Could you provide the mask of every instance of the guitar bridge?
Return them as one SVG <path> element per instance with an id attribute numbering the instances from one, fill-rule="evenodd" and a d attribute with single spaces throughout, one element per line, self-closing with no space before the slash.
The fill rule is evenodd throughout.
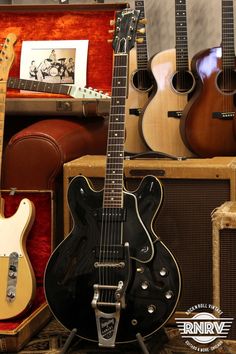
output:
<path id="1" fill-rule="evenodd" d="M 141 108 L 133 108 L 129 109 L 129 114 L 132 115 L 136 116 L 140 116 L 141 112 Z"/>
<path id="2" fill-rule="evenodd" d="M 213 112 L 212 115 L 213 118 L 225 120 L 230 120 L 234 119 L 235 113 L 236 112 Z"/>
<path id="3" fill-rule="evenodd" d="M 19 256 L 17 252 L 12 252 L 9 256 L 8 278 L 7 280 L 6 299 L 8 302 L 12 302 L 15 300 L 16 294 L 17 275 L 18 267 Z"/>
<path id="4" fill-rule="evenodd" d="M 168 111 L 168 117 L 173 118 L 181 118 L 182 116 L 182 111 Z"/>
<path id="5" fill-rule="evenodd" d="M 96 322 L 99 346 L 108 347 L 114 347 L 120 318 L 120 310 L 126 306 L 125 301 L 125 294 L 130 278 L 130 263 L 129 244 L 125 242 L 123 253 L 124 251 L 124 262 L 101 262 L 103 263 L 96 262 L 94 267 L 102 269 L 106 268 L 116 272 L 118 268 L 122 268 L 122 275 L 117 280 L 117 284 L 93 284 L 94 292 L 93 299 L 91 303 L 92 307 L 95 311 Z M 123 247 L 114 248 L 116 254 L 119 256 Z M 123 278 L 123 280 L 119 280 Z"/>

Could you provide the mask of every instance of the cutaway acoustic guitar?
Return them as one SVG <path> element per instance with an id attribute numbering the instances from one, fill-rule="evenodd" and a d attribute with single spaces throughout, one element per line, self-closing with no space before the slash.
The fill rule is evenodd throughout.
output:
<path id="1" fill-rule="evenodd" d="M 197 155 L 201 157 L 228 156 L 236 155 L 236 136 L 234 133 L 236 114 L 236 100 L 235 98 L 236 92 L 235 51 L 234 40 L 234 29 L 233 0 L 222 0 L 222 41 L 221 46 L 204 50 L 194 56 L 192 60 L 192 69 L 195 73 L 196 79 L 196 91 L 184 109 L 180 126 L 180 130 L 182 138 L 186 145 Z"/>

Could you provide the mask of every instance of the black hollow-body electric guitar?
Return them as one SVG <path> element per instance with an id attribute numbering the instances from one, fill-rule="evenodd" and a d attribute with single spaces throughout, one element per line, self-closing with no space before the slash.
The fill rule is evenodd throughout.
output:
<path id="1" fill-rule="evenodd" d="M 136 342 L 138 334 L 146 338 L 162 327 L 174 312 L 180 296 L 181 278 L 179 267 L 173 255 L 154 233 L 152 223 L 162 203 L 163 197 L 163 189 L 158 179 L 151 175 L 144 178 L 137 189 L 131 193 L 124 189 L 123 175 L 125 128 L 125 105 L 129 51 L 133 44 L 139 15 L 139 11 L 127 9 L 116 13 L 116 28 L 113 41 L 114 61 L 111 104 L 109 122 L 105 183 L 103 191 L 95 191 L 86 177 L 77 175 L 71 182 L 68 189 L 68 201 L 73 221 L 73 229 L 67 237 L 54 251 L 47 264 L 44 283 L 47 302 L 55 317 L 69 330 L 75 329 L 79 337 L 106 347 L 113 347 L 117 344 Z"/>

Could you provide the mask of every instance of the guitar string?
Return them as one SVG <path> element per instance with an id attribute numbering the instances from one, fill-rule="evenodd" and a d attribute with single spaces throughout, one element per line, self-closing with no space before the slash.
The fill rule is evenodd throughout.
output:
<path id="1" fill-rule="evenodd" d="M 221 57 L 222 55 L 221 62 L 221 69 L 220 67 L 222 74 L 222 87 L 219 89 L 222 90 L 222 101 L 223 103 L 222 112 L 227 112 L 228 109 L 227 104 L 227 97 L 225 97 L 224 90 L 226 82 L 226 76 L 227 74 L 225 70 L 224 71 L 225 60 L 226 42 L 227 39 L 225 35 L 225 31 L 227 31 L 227 27 L 225 27 L 226 23 L 225 18 L 226 13 L 225 10 L 224 1 L 222 0 L 222 46 L 221 50 L 222 52 Z"/>
<path id="2" fill-rule="evenodd" d="M 231 66 L 234 70 L 234 54 L 233 57 L 233 61 L 231 64 L 231 43 L 235 44 L 234 43 L 234 34 L 232 29 L 233 19 L 233 2 L 225 2 L 222 0 L 222 50 L 222 61 L 221 59 L 222 65 L 221 69 L 222 71 L 222 83 L 223 99 L 222 97 L 223 105 L 223 112 L 230 112 L 231 110 L 232 88 L 233 90 L 232 81 L 232 71 Z"/>
<path id="3" fill-rule="evenodd" d="M 186 51 L 186 47 L 184 50 L 184 45 L 187 45 L 187 31 L 186 4 L 184 0 L 181 1 L 177 0 L 176 3 L 176 19 L 177 23 L 176 30 L 176 82 L 176 88 L 177 92 L 179 92 L 186 87 L 185 76 L 185 72 L 187 68 L 188 71 L 188 65 L 186 69 L 185 61 L 188 59 L 188 54 Z M 179 94 L 177 97 L 178 107 L 177 106 L 178 111 L 182 110 L 182 98 Z M 183 20 L 179 23 L 179 18 Z"/>
<path id="4" fill-rule="evenodd" d="M 147 66 L 147 59 L 146 36 L 145 34 L 139 33 L 141 34 L 137 37 L 143 39 L 143 43 L 142 41 L 141 43 L 137 42 L 137 70 L 137 86 L 142 92 L 142 89 L 146 88 L 146 84 L 145 80 L 146 78 L 146 74 L 144 68 L 144 66 L 146 70 Z M 144 1 L 135 1 L 135 8 L 140 11 L 140 18 L 144 19 L 145 17 Z M 145 54 L 144 54 L 143 54 L 143 48 L 145 52 Z M 145 29 L 145 26 L 140 27 Z M 142 59 L 141 61 L 140 57 L 141 55 Z M 144 57 L 144 56 L 145 55 L 145 59 L 142 58 Z M 144 63 L 143 62 L 143 61 L 144 59 Z M 141 64 L 142 61 L 142 66 Z"/>
<path id="5" fill-rule="evenodd" d="M 118 189 L 118 193 L 122 193 L 123 197 L 123 190 L 122 186 L 117 185 L 117 176 L 112 176 L 113 172 L 117 170 L 117 157 L 120 152 L 120 145 L 116 143 L 115 131 L 117 131 L 117 124 L 114 120 L 114 117 L 120 117 L 119 110 L 120 108 L 113 104 L 114 99 L 119 91 L 116 84 L 117 78 L 124 75 L 120 71 L 120 66 L 121 62 L 119 56 L 116 56 L 114 68 L 113 79 L 111 114 L 112 114 L 109 121 L 109 130 L 107 154 L 107 174 L 105 178 L 105 184 L 104 201 L 103 206 L 105 214 L 103 218 L 102 227 L 101 244 L 100 248 L 101 262 L 109 262 L 113 263 L 116 259 L 116 247 L 121 240 L 118 239 L 119 235 L 121 236 L 121 225 L 120 221 L 114 219 L 117 217 L 114 215 L 118 215 L 122 205 L 117 208 L 117 187 Z M 110 267 L 103 267 L 100 272 L 100 278 L 103 285 L 117 285 L 118 280 L 115 275 L 115 271 Z M 107 302 L 111 302 L 115 301 L 114 296 L 114 290 L 102 291 L 102 301 Z M 119 125 L 122 123 L 124 131 L 124 114 L 123 112 L 122 121 L 118 121 L 119 132 L 121 130 Z M 115 185 L 111 184 L 111 175 L 113 179 L 114 177 Z M 124 148 L 124 140 L 122 143 L 122 148 Z M 123 164 L 123 153 L 121 158 Z M 108 196 L 113 194 L 113 196 L 108 198 Z M 118 142 L 120 138 L 118 134 Z M 110 158 L 108 155 L 111 153 Z M 116 116 L 117 112 L 119 115 Z"/>

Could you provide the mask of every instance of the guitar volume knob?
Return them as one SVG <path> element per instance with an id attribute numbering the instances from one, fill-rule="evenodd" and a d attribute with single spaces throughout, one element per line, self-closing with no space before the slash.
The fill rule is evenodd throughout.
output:
<path id="1" fill-rule="evenodd" d="M 148 313 L 152 314 L 153 313 L 156 311 L 156 306 L 152 304 L 148 306 Z"/>
<path id="2" fill-rule="evenodd" d="M 168 273 L 168 272 L 167 268 L 163 267 L 162 267 L 160 271 L 160 276 L 163 277 L 167 277 Z"/>
<path id="3" fill-rule="evenodd" d="M 171 300 L 172 299 L 174 295 L 172 290 L 168 290 L 165 294 L 165 296 L 167 300 Z"/>
<path id="4" fill-rule="evenodd" d="M 145 282 L 142 282 L 141 286 L 143 290 L 147 290 L 149 288 L 149 284 L 148 281 L 143 281 Z"/>

